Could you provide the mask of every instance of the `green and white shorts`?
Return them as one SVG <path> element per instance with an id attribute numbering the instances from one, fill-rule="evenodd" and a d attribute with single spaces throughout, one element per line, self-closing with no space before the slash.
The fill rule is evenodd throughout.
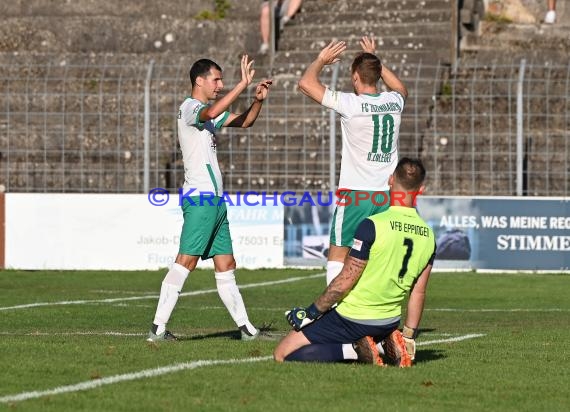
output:
<path id="1" fill-rule="evenodd" d="M 194 196 L 189 199 L 195 204 L 191 204 L 185 197 L 182 207 L 184 221 L 181 234 L 179 253 L 184 255 L 199 256 L 204 260 L 217 255 L 224 255 L 233 254 L 232 243 L 229 228 L 229 222 L 227 218 L 227 209 L 226 204 L 221 197 L 216 197 L 205 199 L 200 196 Z"/>
<path id="2" fill-rule="evenodd" d="M 384 211 L 388 209 L 390 205 L 390 195 L 388 191 L 341 190 L 341 197 L 337 198 L 337 205 L 333 214 L 330 238 L 330 244 L 338 246 L 352 247 L 355 232 L 358 226 L 365 218 Z"/>

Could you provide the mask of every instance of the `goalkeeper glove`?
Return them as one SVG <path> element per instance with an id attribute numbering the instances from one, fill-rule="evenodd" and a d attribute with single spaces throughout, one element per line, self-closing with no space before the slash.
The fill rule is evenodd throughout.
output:
<path id="1" fill-rule="evenodd" d="M 285 312 L 286 317 L 289 324 L 293 327 L 295 331 L 299 331 L 304 327 L 316 320 L 322 316 L 322 312 L 317 309 L 314 303 L 307 308 L 299 307 L 293 308 L 292 310 Z"/>
<path id="2" fill-rule="evenodd" d="M 417 336 L 418 330 L 413 328 L 408 327 L 404 325 L 402 332 L 402 335 L 404 339 L 406 350 L 410 356 L 411 360 L 415 360 L 416 346 L 415 339 Z"/>

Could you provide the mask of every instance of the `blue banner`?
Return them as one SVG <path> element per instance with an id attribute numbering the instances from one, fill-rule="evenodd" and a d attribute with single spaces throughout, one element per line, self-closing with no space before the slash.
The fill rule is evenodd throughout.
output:
<path id="1" fill-rule="evenodd" d="M 434 229 L 438 246 L 435 268 L 517 270 L 568 270 L 570 266 L 570 200 L 561 198 L 470 198 L 464 197 L 436 198 L 420 196 L 418 200 L 418 212 Z"/>
<path id="2" fill-rule="evenodd" d="M 418 196 L 417 207 L 420 214 L 434 230 L 438 247 L 435 268 L 440 269 L 536 270 L 568 271 L 570 267 L 570 199 L 558 198 L 474 197 L 440 197 Z M 306 205 L 285 208 L 285 232 L 284 257 L 287 264 L 301 264 L 324 265 L 327 258 L 332 207 Z"/>

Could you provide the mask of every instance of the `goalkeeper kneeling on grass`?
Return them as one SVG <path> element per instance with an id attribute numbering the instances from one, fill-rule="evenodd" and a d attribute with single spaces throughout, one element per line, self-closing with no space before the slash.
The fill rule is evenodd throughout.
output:
<path id="1" fill-rule="evenodd" d="M 296 307 L 286 313 L 287 320 L 294 329 L 280 341 L 274 352 L 274 357 L 277 362 L 290 361 L 340 362 L 350 360 L 383 366 L 384 362 L 403 367 L 410 367 L 415 357 L 415 340 L 423 309 L 426 289 L 436 250 L 433 230 L 419 217 L 414 207 L 416 195 L 422 192 L 425 175 L 425 169 L 419 160 L 402 158 L 389 179 L 392 203 L 389 209 L 365 219 L 358 227 L 352 247 L 341 272 L 312 304 L 305 308 Z M 399 329 L 402 301 L 411 290 L 402 333 Z"/>

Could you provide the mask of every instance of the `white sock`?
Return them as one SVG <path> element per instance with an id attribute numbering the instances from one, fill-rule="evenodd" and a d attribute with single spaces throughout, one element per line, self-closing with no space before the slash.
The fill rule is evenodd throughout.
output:
<path id="1" fill-rule="evenodd" d="M 342 344 L 343 358 L 343 359 L 348 360 L 356 360 L 358 359 L 358 355 L 354 349 L 353 344 Z"/>
<path id="2" fill-rule="evenodd" d="M 326 276 L 326 281 L 328 286 L 332 281 L 341 271 L 343 267 L 343 262 L 333 261 L 327 261 Z"/>
<path id="3" fill-rule="evenodd" d="M 385 353 L 384 349 L 382 345 L 382 342 L 384 341 L 381 341 L 377 343 L 376 346 L 378 350 L 380 355 L 384 355 Z"/>
<path id="4" fill-rule="evenodd" d="M 257 329 L 250 323 L 242 297 L 236 283 L 234 271 L 233 269 L 225 272 L 215 272 L 215 276 L 218 293 L 220 297 L 234 321 L 238 327 L 245 326 L 249 332 L 253 335 L 257 334 Z"/>
<path id="5" fill-rule="evenodd" d="M 162 283 L 159 300 L 156 311 L 153 323 L 158 326 L 156 333 L 157 335 L 165 331 L 166 325 L 176 304 L 184 283 L 190 272 L 189 270 L 180 264 L 174 263 L 166 275 Z"/>
<path id="6" fill-rule="evenodd" d="M 348 360 L 357 360 L 358 356 L 355 350 L 354 349 L 353 344 L 343 344 L 342 347 L 343 355 L 343 359 Z M 385 354 L 384 349 L 381 344 L 381 342 L 380 342 L 376 344 L 376 346 L 380 355 L 384 355 Z"/>

